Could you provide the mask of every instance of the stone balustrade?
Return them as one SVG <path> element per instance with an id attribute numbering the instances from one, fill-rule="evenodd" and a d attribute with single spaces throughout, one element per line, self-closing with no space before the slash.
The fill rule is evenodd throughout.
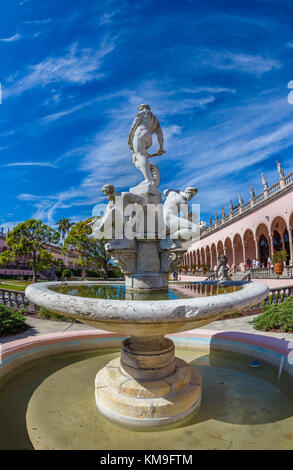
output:
<path id="1" fill-rule="evenodd" d="M 35 305 L 28 301 L 28 300 L 25 295 L 25 293 L 21 291 L 11 290 L 0 288 L 0 303 L 1 303 L 9 307 L 16 309 L 25 309 L 30 313 L 35 313 L 38 309 Z"/>
<path id="2" fill-rule="evenodd" d="M 283 274 L 279 276 L 277 276 L 274 272 L 273 268 L 258 268 L 252 269 L 250 270 L 252 279 L 293 279 L 293 265 L 289 265 L 291 266 L 285 266 L 284 269 Z"/>
<path id="3" fill-rule="evenodd" d="M 293 171 L 285 177 L 268 188 L 268 189 L 253 197 L 248 201 L 244 204 L 236 206 L 231 212 L 231 213 L 221 218 L 218 218 L 217 222 L 214 223 L 207 227 L 201 235 L 201 239 L 207 236 L 216 229 L 225 224 L 238 217 L 244 213 L 248 211 L 253 207 L 263 202 L 263 200 L 275 196 L 275 194 L 285 189 L 293 183 Z"/>
<path id="4" fill-rule="evenodd" d="M 259 307 L 268 306 L 273 304 L 277 304 L 281 303 L 285 301 L 287 297 L 293 295 L 293 286 L 286 286 L 277 288 L 272 288 L 271 287 L 269 296 L 263 301 L 256 305 Z"/>

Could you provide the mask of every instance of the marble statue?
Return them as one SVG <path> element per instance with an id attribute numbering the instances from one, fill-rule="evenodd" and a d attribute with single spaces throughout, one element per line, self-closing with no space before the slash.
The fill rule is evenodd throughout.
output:
<path id="1" fill-rule="evenodd" d="M 255 193 L 252 185 L 250 185 L 250 196 L 252 200 L 255 196 Z"/>
<path id="2" fill-rule="evenodd" d="M 132 162 L 138 170 L 142 172 L 144 179 L 143 183 L 159 184 L 159 171 L 155 164 L 149 164 L 149 158 L 163 155 L 165 152 L 163 148 L 164 140 L 162 131 L 158 119 L 150 110 L 150 106 L 146 104 L 138 105 L 138 113 L 132 125 L 129 133 L 128 144 L 133 153 L 132 156 Z M 159 145 L 157 153 L 150 155 L 148 154 L 147 149 L 151 147 L 152 143 L 152 136 L 155 132 L 157 136 Z"/>
<path id="3" fill-rule="evenodd" d="M 201 233 L 202 232 L 204 232 L 207 228 L 207 223 L 204 221 L 200 221 L 199 225 Z"/>
<path id="4" fill-rule="evenodd" d="M 284 178 L 285 174 L 280 162 L 277 159 L 277 167 L 280 178 L 280 179 Z"/>
<path id="5" fill-rule="evenodd" d="M 268 190 L 268 184 L 264 174 L 262 172 L 262 182 L 264 190 Z"/>
<path id="6" fill-rule="evenodd" d="M 213 218 L 209 217 L 209 226 L 212 226 L 212 219 Z"/>
<path id="7" fill-rule="evenodd" d="M 228 259 L 226 255 L 223 254 L 218 257 L 218 265 L 216 269 L 216 271 L 218 274 L 219 280 L 222 281 L 229 280 L 228 271 L 229 273 L 229 268 L 227 265 L 227 263 Z"/>
<path id="8" fill-rule="evenodd" d="M 243 200 L 241 195 L 240 192 L 238 196 L 239 206 L 242 206 L 243 204 Z"/>
<path id="9" fill-rule="evenodd" d="M 92 238 L 109 238 L 108 249 L 115 247 L 124 248 L 128 248 L 133 244 L 133 240 L 127 240 L 124 236 L 124 228 L 126 221 L 127 223 L 132 216 L 124 216 L 124 210 L 128 204 L 138 204 L 143 206 L 144 202 L 143 198 L 130 192 L 117 193 L 113 184 L 107 184 L 103 186 L 102 190 L 109 201 L 104 216 L 100 218 L 95 219 L 92 226 Z M 120 201 L 118 203 L 118 197 L 121 197 Z"/>
<path id="10" fill-rule="evenodd" d="M 225 216 L 225 211 L 223 207 L 221 210 L 221 215 L 223 219 Z"/>
<path id="11" fill-rule="evenodd" d="M 192 214 L 188 202 L 196 195 L 198 190 L 195 188 L 187 187 L 184 192 L 177 190 L 165 190 L 164 194 L 166 198 L 163 208 L 164 221 L 167 229 L 167 236 L 172 240 L 189 240 L 198 235 L 199 231 L 198 225 L 193 223 L 192 218 Z M 182 211 L 186 212 L 183 217 L 179 215 Z"/>
<path id="12" fill-rule="evenodd" d="M 230 212 L 231 214 L 234 208 L 233 205 L 233 203 L 230 199 Z"/>

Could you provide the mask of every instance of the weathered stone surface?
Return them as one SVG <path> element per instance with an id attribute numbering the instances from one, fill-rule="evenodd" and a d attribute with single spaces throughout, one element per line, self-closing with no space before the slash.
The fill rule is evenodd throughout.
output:
<path id="1" fill-rule="evenodd" d="M 95 382 L 96 396 L 97 406 L 102 413 L 113 421 L 141 426 L 156 426 L 175 422 L 182 419 L 195 411 L 199 407 L 201 398 L 201 377 L 199 371 L 191 367 L 183 360 L 176 358 L 176 372 L 163 380 L 144 381 L 136 380 L 124 374 L 123 369 L 119 368 L 119 358 L 112 361 L 97 374 Z"/>
<path id="2" fill-rule="evenodd" d="M 74 317 L 86 324 L 108 331 L 115 331 L 123 334 L 144 335 L 163 335 L 175 332 L 186 331 L 211 322 L 224 313 L 236 312 L 259 302 L 269 295 L 269 288 L 264 284 L 258 282 L 244 283 L 242 289 L 232 293 L 214 296 L 163 301 L 129 301 L 107 300 L 77 297 L 58 293 L 50 289 L 55 286 L 65 285 L 72 286 L 87 284 L 83 282 L 67 282 L 61 283 L 43 282 L 28 286 L 26 290 L 26 297 L 35 304 L 52 311 Z M 90 282 L 89 285 L 99 285 L 99 282 Z"/>

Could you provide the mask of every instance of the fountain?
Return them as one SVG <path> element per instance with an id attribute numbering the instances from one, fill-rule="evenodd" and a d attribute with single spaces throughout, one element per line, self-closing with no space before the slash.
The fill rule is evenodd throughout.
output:
<path id="1" fill-rule="evenodd" d="M 169 300 L 157 300 L 156 294 L 169 292 L 169 274 L 182 259 L 189 241 L 199 236 L 199 227 L 188 204 L 197 193 L 197 188 L 188 188 L 184 191 L 168 190 L 164 192 L 165 198 L 164 205 L 159 188 L 160 174 L 158 167 L 150 162 L 150 158 L 163 155 L 163 136 L 158 120 L 151 111 L 149 105 L 140 105 L 129 135 L 129 145 L 132 151 L 132 162 L 142 172 L 144 179 L 140 184 L 121 194 L 117 193 L 114 186 L 109 183 L 102 188 L 109 201 L 104 217 L 93 222 L 93 236 L 109 238 L 107 248 L 125 275 L 125 298 L 121 300 L 85 297 L 71 294 L 75 287 L 88 285 L 86 282 L 42 283 L 31 285 L 26 290 L 26 295 L 29 300 L 40 307 L 69 316 L 94 327 L 128 336 L 122 341 L 120 358 L 113 359 L 97 373 L 95 381 L 95 395 L 97 407 L 102 414 L 116 423 L 137 427 L 150 428 L 180 422 L 198 410 L 201 402 L 202 384 L 200 372 L 185 361 L 176 357 L 174 342 L 165 335 L 189 330 L 207 324 L 221 315 L 237 311 L 259 302 L 268 295 L 268 287 L 259 283 L 238 283 L 233 292 L 215 296 L 177 298 Z M 227 278 L 225 266 L 226 261 L 223 257 L 220 270 L 222 287 L 234 286 Z M 152 136 L 155 132 L 158 138 L 159 148 L 156 154 L 149 155 L 147 150 L 152 144 Z M 89 283 L 94 287 L 103 283 Z"/>

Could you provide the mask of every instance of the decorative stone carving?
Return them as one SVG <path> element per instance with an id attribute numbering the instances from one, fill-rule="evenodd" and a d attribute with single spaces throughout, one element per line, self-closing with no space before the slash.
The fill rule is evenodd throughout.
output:
<path id="1" fill-rule="evenodd" d="M 255 198 L 255 194 L 254 189 L 252 185 L 250 185 L 250 195 L 251 199 Z"/>
<path id="2" fill-rule="evenodd" d="M 128 144 L 133 153 L 132 156 L 132 162 L 138 170 L 142 172 L 144 179 L 143 183 L 152 183 L 158 186 L 160 179 L 160 172 L 156 165 L 149 163 L 148 159 L 155 156 L 160 156 L 164 154 L 163 146 L 164 140 L 162 131 L 158 119 L 150 110 L 150 106 L 146 104 L 138 105 L 138 113 L 131 127 L 129 135 Z M 148 154 L 147 150 L 152 144 L 152 136 L 155 132 L 157 135 L 159 145 L 157 153 L 150 155 Z"/>
<path id="3" fill-rule="evenodd" d="M 265 191 L 268 190 L 268 184 L 264 174 L 262 172 L 262 181 L 263 187 Z"/>
<path id="4" fill-rule="evenodd" d="M 228 275 L 229 271 L 229 267 L 227 265 L 228 258 L 227 257 L 225 254 L 223 254 L 218 257 L 218 265 L 216 269 L 216 271 L 218 274 L 219 280 L 222 281 L 229 280 L 229 276 Z"/>
<path id="5" fill-rule="evenodd" d="M 161 253 L 161 271 L 164 272 L 171 272 L 175 270 L 178 264 L 182 261 L 185 251 L 185 249 L 176 249 L 178 250 L 170 251 L 165 251 Z"/>
<path id="6" fill-rule="evenodd" d="M 135 272 L 136 270 L 136 258 L 137 256 L 136 251 L 128 250 L 114 250 L 111 254 L 112 257 L 114 262 L 118 265 L 122 272 L 125 273 L 130 274 Z"/>
<path id="7" fill-rule="evenodd" d="M 277 159 L 277 169 L 281 180 L 282 179 L 285 177 L 284 171 L 282 167 L 280 162 Z"/>
<path id="8" fill-rule="evenodd" d="M 198 225 L 193 223 L 191 211 L 188 203 L 197 193 L 197 189 L 187 187 L 184 192 L 177 190 L 165 190 L 164 194 L 166 198 L 163 209 L 164 219 L 165 225 L 166 223 L 167 234 L 171 240 L 178 240 L 183 241 L 190 240 L 196 237 L 199 233 Z M 181 217 L 178 215 L 183 209 L 187 213 Z M 171 244 L 170 248 L 175 245 Z"/>
<path id="9" fill-rule="evenodd" d="M 92 237 L 97 238 L 102 238 L 111 239 L 108 245 L 108 249 L 115 248 L 132 248 L 133 240 L 126 239 L 124 236 L 124 229 L 125 223 L 131 219 L 131 216 L 125 217 L 124 212 L 125 207 L 129 204 L 137 204 L 144 205 L 144 198 L 131 192 L 117 193 L 113 184 L 107 184 L 103 186 L 102 190 L 109 201 L 105 213 L 103 217 L 95 219 L 92 228 Z M 120 197 L 121 199 L 118 204 L 117 198 Z"/>

